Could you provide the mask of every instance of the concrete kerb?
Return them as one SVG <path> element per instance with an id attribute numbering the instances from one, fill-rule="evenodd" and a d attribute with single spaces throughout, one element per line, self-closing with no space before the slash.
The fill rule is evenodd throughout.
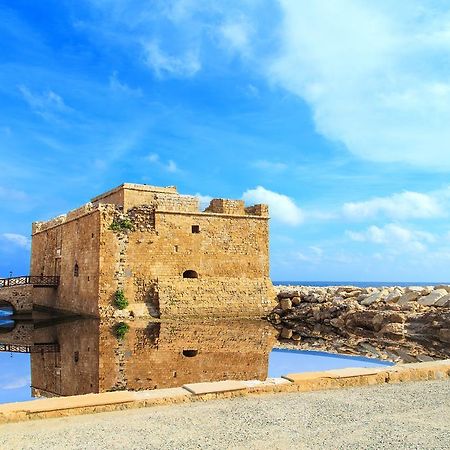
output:
<path id="1" fill-rule="evenodd" d="M 161 405 L 176 404 L 195 401 L 205 401 L 210 399 L 284 392 L 302 392 L 363 386 L 378 384 L 431 380 L 442 380 L 450 378 L 450 359 L 446 360 L 408 364 L 379 368 L 354 368 L 285 375 L 281 378 L 270 378 L 265 381 L 250 380 L 246 381 L 224 381 L 209 383 L 196 383 L 177 388 L 151 390 L 153 391 L 122 391 L 55 398 L 0 405 L 0 424 L 46 418 L 51 418 L 120 410 Z"/>

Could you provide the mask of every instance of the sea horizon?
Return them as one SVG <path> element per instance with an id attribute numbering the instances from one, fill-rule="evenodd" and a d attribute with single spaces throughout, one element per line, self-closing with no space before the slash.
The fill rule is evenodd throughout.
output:
<path id="1" fill-rule="evenodd" d="M 392 287 L 425 286 L 448 285 L 450 284 L 450 282 L 433 282 L 415 281 L 411 282 L 401 281 L 303 281 L 273 281 L 273 284 L 277 286 L 314 286 L 318 287 L 335 286 L 353 286 L 362 288 L 369 287 Z"/>

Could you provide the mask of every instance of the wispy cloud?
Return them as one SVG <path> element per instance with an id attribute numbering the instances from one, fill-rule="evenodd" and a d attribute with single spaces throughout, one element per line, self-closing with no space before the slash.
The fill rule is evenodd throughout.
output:
<path id="1" fill-rule="evenodd" d="M 58 115 L 72 111 L 72 109 L 66 105 L 62 97 L 53 91 L 51 90 L 46 91 L 39 94 L 31 92 L 26 86 L 20 85 L 18 88 L 24 99 L 35 113 L 48 120 L 56 119 Z"/>
<path id="2" fill-rule="evenodd" d="M 300 225 L 304 219 L 304 214 L 300 207 L 289 197 L 283 194 L 271 191 L 261 186 L 259 186 L 254 189 L 250 189 L 244 192 L 243 198 L 246 202 L 253 203 L 259 203 L 268 204 L 270 209 L 270 214 L 273 219 L 285 224 L 292 226 Z"/>
<path id="3" fill-rule="evenodd" d="M 18 389 L 30 386 L 31 382 L 31 381 L 30 377 L 24 376 L 19 376 L 9 381 L 3 382 L 1 386 L 0 385 L 0 389 L 5 390 L 11 390 Z"/>
<path id="4" fill-rule="evenodd" d="M 28 249 L 29 249 L 31 245 L 31 241 L 29 237 L 20 234 L 12 233 L 4 233 L 0 235 L 3 239 L 16 246 L 21 248 Z"/>
<path id="5" fill-rule="evenodd" d="M 243 16 L 239 18 L 227 19 L 219 28 L 219 32 L 226 47 L 227 48 L 233 51 L 237 51 L 240 55 L 247 55 L 251 50 L 251 40 L 254 31 L 250 22 Z"/>
<path id="6" fill-rule="evenodd" d="M 144 92 L 139 88 L 133 88 L 129 86 L 123 82 L 119 79 L 117 71 L 114 71 L 109 79 L 109 86 L 112 91 L 132 96 L 138 97 L 142 97 Z"/>
<path id="7" fill-rule="evenodd" d="M 280 172 L 284 171 L 289 167 L 286 163 L 274 161 L 262 160 L 258 160 L 251 163 L 252 167 L 263 170 L 267 171 L 276 172 Z"/>
<path id="8" fill-rule="evenodd" d="M 174 161 L 170 159 L 166 161 L 163 161 L 157 153 L 150 153 L 146 158 L 147 161 L 152 164 L 157 166 L 170 173 L 176 173 L 181 171 L 177 165 Z"/>
<path id="9" fill-rule="evenodd" d="M 201 63 L 198 55 L 195 50 L 187 50 L 184 54 L 176 56 L 170 55 L 162 50 L 159 43 L 156 41 L 151 41 L 145 44 L 144 43 L 145 55 L 145 62 L 154 72 L 158 77 L 162 77 L 166 75 L 177 77 L 193 77 L 201 68 Z"/>

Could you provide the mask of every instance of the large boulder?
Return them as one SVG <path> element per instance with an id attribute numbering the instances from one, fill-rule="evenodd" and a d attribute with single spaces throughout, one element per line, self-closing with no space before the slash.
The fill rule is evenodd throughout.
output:
<path id="1" fill-rule="evenodd" d="M 435 306 L 441 307 L 445 307 L 450 306 L 450 294 L 448 294 L 438 299 L 434 305 Z"/>
<path id="2" fill-rule="evenodd" d="M 384 293 L 383 291 L 379 291 L 381 292 L 376 292 L 372 294 L 371 294 L 360 302 L 362 306 L 369 306 L 373 304 L 382 300 Z"/>
<path id="3" fill-rule="evenodd" d="M 418 299 L 418 303 L 425 306 L 432 306 L 441 298 L 447 295 L 448 294 L 446 290 L 444 289 L 436 289 L 429 294 Z"/>
<path id="4" fill-rule="evenodd" d="M 421 291 L 414 290 L 410 290 L 405 292 L 405 294 L 400 297 L 400 298 L 397 302 L 398 305 L 405 305 L 410 302 L 415 302 L 421 295 Z M 410 289 L 412 288 L 408 288 L 406 289 Z"/>

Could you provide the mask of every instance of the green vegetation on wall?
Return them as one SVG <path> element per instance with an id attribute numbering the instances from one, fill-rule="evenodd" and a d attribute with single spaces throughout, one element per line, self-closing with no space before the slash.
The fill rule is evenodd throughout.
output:
<path id="1" fill-rule="evenodd" d="M 122 310 L 126 308 L 128 305 L 129 304 L 127 299 L 126 298 L 122 289 L 120 289 L 115 292 L 114 299 L 115 304 L 117 307 L 118 308 Z"/>
<path id="2" fill-rule="evenodd" d="M 130 219 L 128 218 L 124 218 L 122 219 L 114 219 L 109 228 L 114 231 L 120 232 L 123 231 L 130 231 L 134 230 L 134 225 Z"/>
<path id="3" fill-rule="evenodd" d="M 116 327 L 115 330 L 115 334 L 118 339 L 123 339 L 129 330 L 129 326 L 128 324 L 124 322 L 120 322 Z"/>

